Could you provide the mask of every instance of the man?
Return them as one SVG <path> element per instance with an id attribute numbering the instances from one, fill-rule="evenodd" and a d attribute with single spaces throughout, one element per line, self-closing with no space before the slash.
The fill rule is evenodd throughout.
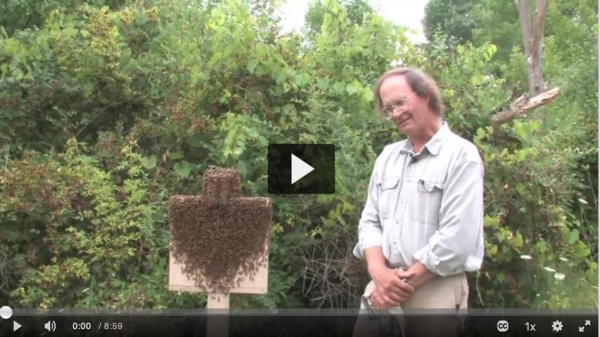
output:
<path id="1" fill-rule="evenodd" d="M 443 106 L 439 90 L 434 80 L 418 69 L 400 68 L 388 72 L 380 77 L 374 92 L 377 110 L 396 124 L 398 128 L 408 139 L 386 146 L 376 161 L 370 181 L 367 200 L 359 225 L 359 241 L 354 250 L 354 255 L 365 260 L 372 280 L 365 290 L 366 305 L 376 309 L 402 308 L 406 313 L 406 309 L 450 309 L 455 311 L 467 307 L 468 287 L 465 272 L 479 270 L 484 255 L 483 230 L 483 165 L 477 149 L 473 144 L 453 133 L 443 119 Z M 464 329 L 463 322 L 457 315 L 420 317 L 406 315 L 403 329 L 406 336 L 458 336 Z M 367 335 L 374 330 L 368 317 L 360 316 L 355 327 L 355 336 Z"/>

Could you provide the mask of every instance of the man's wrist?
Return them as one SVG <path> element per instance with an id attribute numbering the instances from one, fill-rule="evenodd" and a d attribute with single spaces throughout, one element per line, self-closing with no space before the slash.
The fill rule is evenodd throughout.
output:
<path id="1" fill-rule="evenodd" d="M 409 270 L 413 270 L 416 274 L 412 283 L 415 288 L 420 286 L 424 284 L 437 277 L 437 275 L 432 272 L 428 269 L 427 269 L 425 265 L 419 261 L 415 261 Z"/>
<path id="2" fill-rule="evenodd" d="M 374 274 L 378 274 L 379 272 L 385 268 L 387 268 L 386 264 L 382 262 L 374 262 L 368 265 L 368 271 L 371 277 L 373 277 Z"/>
<path id="3" fill-rule="evenodd" d="M 364 254 L 367 264 L 367 268 L 369 273 L 372 278 L 374 274 L 380 273 L 379 271 L 386 267 L 386 261 L 384 256 L 382 252 L 381 246 L 374 246 L 368 248 L 364 250 Z"/>
<path id="4" fill-rule="evenodd" d="M 385 267 L 385 265 L 380 263 L 374 263 L 368 266 L 368 271 L 370 275 L 375 274 L 377 273 Z"/>

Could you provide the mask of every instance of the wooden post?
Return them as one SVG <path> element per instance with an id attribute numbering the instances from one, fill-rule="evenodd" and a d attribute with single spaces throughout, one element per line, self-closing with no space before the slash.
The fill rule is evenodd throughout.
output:
<path id="1" fill-rule="evenodd" d="M 208 295 L 207 307 L 209 315 L 207 318 L 207 337 L 225 337 L 229 335 L 229 319 L 227 315 L 230 310 L 221 310 L 224 309 L 229 309 L 230 299 L 230 294 L 218 294 L 214 293 Z M 211 313 L 211 309 L 220 309 L 220 310 Z M 220 316 L 211 316 L 215 314 Z M 219 315 L 223 314 L 223 316 Z"/>

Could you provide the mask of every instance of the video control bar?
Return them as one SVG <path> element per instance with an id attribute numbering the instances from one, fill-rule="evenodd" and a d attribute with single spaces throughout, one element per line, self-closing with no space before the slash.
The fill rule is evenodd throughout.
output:
<path id="1" fill-rule="evenodd" d="M 0 336 L 30 336 L 35 335 L 54 336 L 207 336 L 207 330 L 213 321 L 226 326 L 228 336 L 352 336 L 355 323 L 359 315 L 370 316 L 357 310 L 328 311 L 324 310 L 279 310 L 256 312 L 240 310 L 228 313 L 216 311 L 197 310 L 150 313 L 146 311 L 136 314 L 111 313 L 106 311 L 100 314 L 71 311 L 56 311 L 14 310 L 4 306 L 0 310 Z M 597 310 L 575 313 L 545 314 L 539 311 L 528 314 L 485 314 L 472 310 L 466 315 L 459 315 L 464 321 L 465 328 L 463 336 L 496 336 L 500 337 L 531 336 L 598 336 L 598 315 Z M 418 316 L 433 322 L 443 314 L 422 314 Z M 416 315 L 410 312 L 407 317 Z M 386 315 L 375 315 L 380 318 Z"/>

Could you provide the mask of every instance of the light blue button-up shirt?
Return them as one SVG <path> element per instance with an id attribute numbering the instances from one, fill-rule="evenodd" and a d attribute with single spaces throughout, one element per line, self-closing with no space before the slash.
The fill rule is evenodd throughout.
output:
<path id="1" fill-rule="evenodd" d="M 364 250 L 381 245 L 384 256 L 390 267 L 409 267 L 416 261 L 423 263 L 428 270 L 441 276 L 446 276 L 480 269 L 484 253 L 483 230 L 483 182 L 484 170 L 482 161 L 475 145 L 453 133 L 444 121 L 441 128 L 423 148 L 419 153 L 414 153 L 409 139 L 386 146 L 376 161 L 370 181 L 367 202 L 359 222 L 359 241 L 354 249 L 355 256 L 364 260 Z"/>

